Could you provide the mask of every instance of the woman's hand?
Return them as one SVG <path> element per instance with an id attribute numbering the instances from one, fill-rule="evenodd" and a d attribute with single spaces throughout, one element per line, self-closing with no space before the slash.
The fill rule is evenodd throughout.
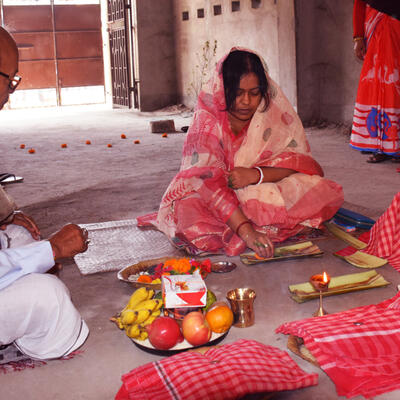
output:
<path id="1" fill-rule="evenodd" d="M 15 211 L 14 215 L 12 220 L 6 224 L 0 226 L 0 229 L 5 230 L 8 224 L 13 224 L 21 226 L 28 230 L 32 236 L 34 240 L 40 240 L 40 231 L 33 218 L 21 212 Z"/>
<path id="2" fill-rule="evenodd" d="M 274 247 L 267 235 L 256 231 L 254 231 L 254 234 L 247 237 L 245 241 L 247 246 L 257 253 L 258 256 L 265 258 L 272 258 L 274 254 Z"/>
<path id="3" fill-rule="evenodd" d="M 228 179 L 228 186 L 233 189 L 240 189 L 258 182 L 259 178 L 260 178 L 258 170 L 253 168 L 236 167 L 231 171 L 229 172 Z"/>
<path id="4" fill-rule="evenodd" d="M 232 230 L 237 235 L 245 242 L 247 246 L 256 252 L 258 256 L 265 258 L 273 257 L 274 253 L 274 248 L 272 243 L 267 235 L 254 230 L 252 223 L 243 213 L 239 207 L 232 213 L 232 214 L 227 223 Z"/>
<path id="5" fill-rule="evenodd" d="M 354 50 L 355 56 L 361 60 L 362 61 L 364 60 L 366 52 L 366 48 L 364 39 L 363 39 L 359 38 L 361 39 L 355 41 L 354 44 Z"/>
<path id="6" fill-rule="evenodd" d="M 269 258 L 273 257 L 274 253 L 274 247 L 272 243 L 267 235 L 254 230 L 250 224 L 245 224 L 239 231 L 240 237 L 244 240 L 247 246 L 257 253 L 258 256 L 265 258 Z"/>
<path id="7" fill-rule="evenodd" d="M 238 189 L 253 185 L 258 183 L 260 179 L 260 173 L 257 168 L 236 167 L 231 171 L 229 172 L 228 179 L 228 186 L 233 189 Z M 272 182 L 272 183 L 280 181 L 285 178 L 297 172 L 297 171 L 291 169 L 275 167 L 261 167 L 262 171 L 263 178 L 262 182 Z"/>

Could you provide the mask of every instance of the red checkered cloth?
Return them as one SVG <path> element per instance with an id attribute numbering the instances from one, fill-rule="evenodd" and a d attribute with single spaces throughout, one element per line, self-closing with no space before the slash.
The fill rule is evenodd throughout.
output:
<path id="1" fill-rule="evenodd" d="M 115 400 L 167 400 L 171 399 L 194 400 L 221 400 L 236 399 L 250 393 L 271 392 L 296 389 L 318 384 L 318 374 L 308 374 L 301 370 L 285 351 L 253 341 L 245 340 L 239 340 L 231 344 L 210 348 L 204 355 L 197 352 L 185 352 L 177 354 L 159 361 L 143 365 L 122 376 L 123 384 L 116 396 Z"/>
<path id="2" fill-rule="evenodd" d="M 391 204 L 385 212 L 381 216 L 373 226 L 370 231 L 364 233 L 359 236 L 358 239 L 369 245 L 361 251 L 387 260 L 391 266 L 400 272 L 400 192 L 395 195 L 395 196 Z M 342 256 L 349 256 L 358 250 L 353 247 L 349 246 L 335 253 Z"/>
<path id="3" fill-rule="evenodd" d="M 388 260 L 391 266 L 400 272 L 400 192 L 395 195 L 395 196 L 391 204 L 388 208 L 371 228 L 369 240 L 367 248 L 362 251 Z"/>
<path id="4" fill-rule="evenodd" d="M 308 349 L 317 360 L 321 367 L 335 383 L 338 395 L 350 398 L 359 395 L 369 398 L 387 392 L 400 389 L 400 293 L 394 297 L 379 304 L 360 307 L 339 313 L 282 324 L 275 332 L 279 333 L 290 334 L 303 338 L 305 344 Z"/>
<path id="5" fill-rule="evenodd" d="M 361 250 L 358 249 L 351 246 L 348 246 L 343 249 L 336 252 L 334 254 L 342 256 L 349 256 L 353 254 L 358 251 L 365 251 L 365 249 Z M 370 231 L 366 231 L 359 235 L 357 239 L 367 244 L 368 244 L 370 237 Z"/>

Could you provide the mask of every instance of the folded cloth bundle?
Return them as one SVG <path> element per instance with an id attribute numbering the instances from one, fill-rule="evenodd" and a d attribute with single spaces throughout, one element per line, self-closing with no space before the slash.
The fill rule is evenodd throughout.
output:
<path id="1" fill-rule="evenodd" d="M 250 393 L 270 392 L 296 389 L 317 384 L 318 380 L 318 374 L 310 374 L 303 372 L 285 351 L 253 341 L 245 340 L 239 340 L 235 342 L 218 347 L 211 347 L 203 354 L 191 351 L 177 354 L 159 361 L 146 364 L 137 368 L 122 376 L 123 384 L 116 396 L 115 400 L 126 400 L 130 399 L 141 400 L 164 400 L 171 399 L 194 400 L 202 400 L 206 399 L 221 400 L 236 399 Z"/>
<path id="2" fill-rule="evenodd" d="M 381 258 L 387 259 L 391 266 L 400 272 L 400 242 L 399 238 L 400 232 L 400 192 L 395 195 L 395 196 L 390 205 L 377 221 L 369 232 L 370 233 L 368 245 L 363 251 Z"/>
<path id="3" fill-rule="evenodd" d="M 395 195 L 391 204 L 369 231 L 362 233 L 358 238 L 357 242 L 366 244 L 365 247 L 356 249 L 356 245 L 347 247 L 335 253 L 338 257 L 346 258 L 351 263 L 348 258 L 357 253 L 365 253 L 387 260 L 393 268 L 400 272 L 400 241 L 398 240 L 400 233 L 400 192 Z M 370 268 L 376 268 L 382 265 L 372 264 Z M 370 260 L 371 263 L 376 263 L 377 260 Z M 353 265 L 361 266 L 356 263 Z"/>
<path id="4" fill-rule="evenodd" d="M 368 398 L 400 388 L 400 293 L 394 297 L 379 304 L 360 307 L 343 312 L 324 316 L 286 323 L 280 326 L 276 331 L 278 333 L 291 334 L 302 338 L 306 347 L 316 359 L 321 367 L 335 383 L 338 395 L 350 398 L 359 395 Z"/>

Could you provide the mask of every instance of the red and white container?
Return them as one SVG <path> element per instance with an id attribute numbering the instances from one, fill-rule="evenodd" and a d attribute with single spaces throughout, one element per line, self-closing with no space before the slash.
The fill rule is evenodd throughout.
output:
<path id="1" fill-rule="evenodd" d="M 206 305 L 207 293 L 207 288 L 205 283 L 200 274 L 194 273 L 196 274 L 178 275 L 162 275 L 162 293 L 164 304 L 164 308 L 198 307 L 203 307 Z"/>

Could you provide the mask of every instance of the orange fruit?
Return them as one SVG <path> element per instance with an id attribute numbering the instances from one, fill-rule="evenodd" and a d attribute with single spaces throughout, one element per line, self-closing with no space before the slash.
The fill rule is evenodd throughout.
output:
<path id="1" fill-rule="evenodd" d="M 112 146 L 112 144 L 107 144 L 107 147 L 111 148 Z"/>
<path id="2" fill-rule="evenodd" d="M 150 283 L 152 282 L 152 278 L 148 275 L 140 275 L 137 280 L 137 282 L 146 283 Z"/>
<path id="3" fill-rule="evenodd" d="M 229 330 L 229 329 L 233 323 L 234 317 L 232 312 L 229 306 L 223 303 L 220 303 L 208 310 L 205 316 L 207 322 L 211 330 L 216 333 L 223 333 Z"/>
<path id="4" fill-rule="evenodd" d="M 34 154 L 35 153 L 35 149 L 32 148 L 28 150 L 29 155 L 30 154 Z"/>
<path id="5" fill-rule="evenodd" d="M 91 144 L 91 141 L 90 140 L 86 140 L 86 144 L 89 145 Z"/>
<path id="6" fill-rule="evenodd" d="M 167 133 L 163 133 L 162 136 L 163 137 L 165 138 L 168 137 Z"/>
<path id="7" fill-rule="evenodd" d="M 136 140 L 135 139 L 134 144 L 140 144 L 140 140 Z"/>
<path id="8" fill-rule="evenodd" d="M 121 139 L 126 139 L 127 138 L 125 134 L 121 134 Z"/>

